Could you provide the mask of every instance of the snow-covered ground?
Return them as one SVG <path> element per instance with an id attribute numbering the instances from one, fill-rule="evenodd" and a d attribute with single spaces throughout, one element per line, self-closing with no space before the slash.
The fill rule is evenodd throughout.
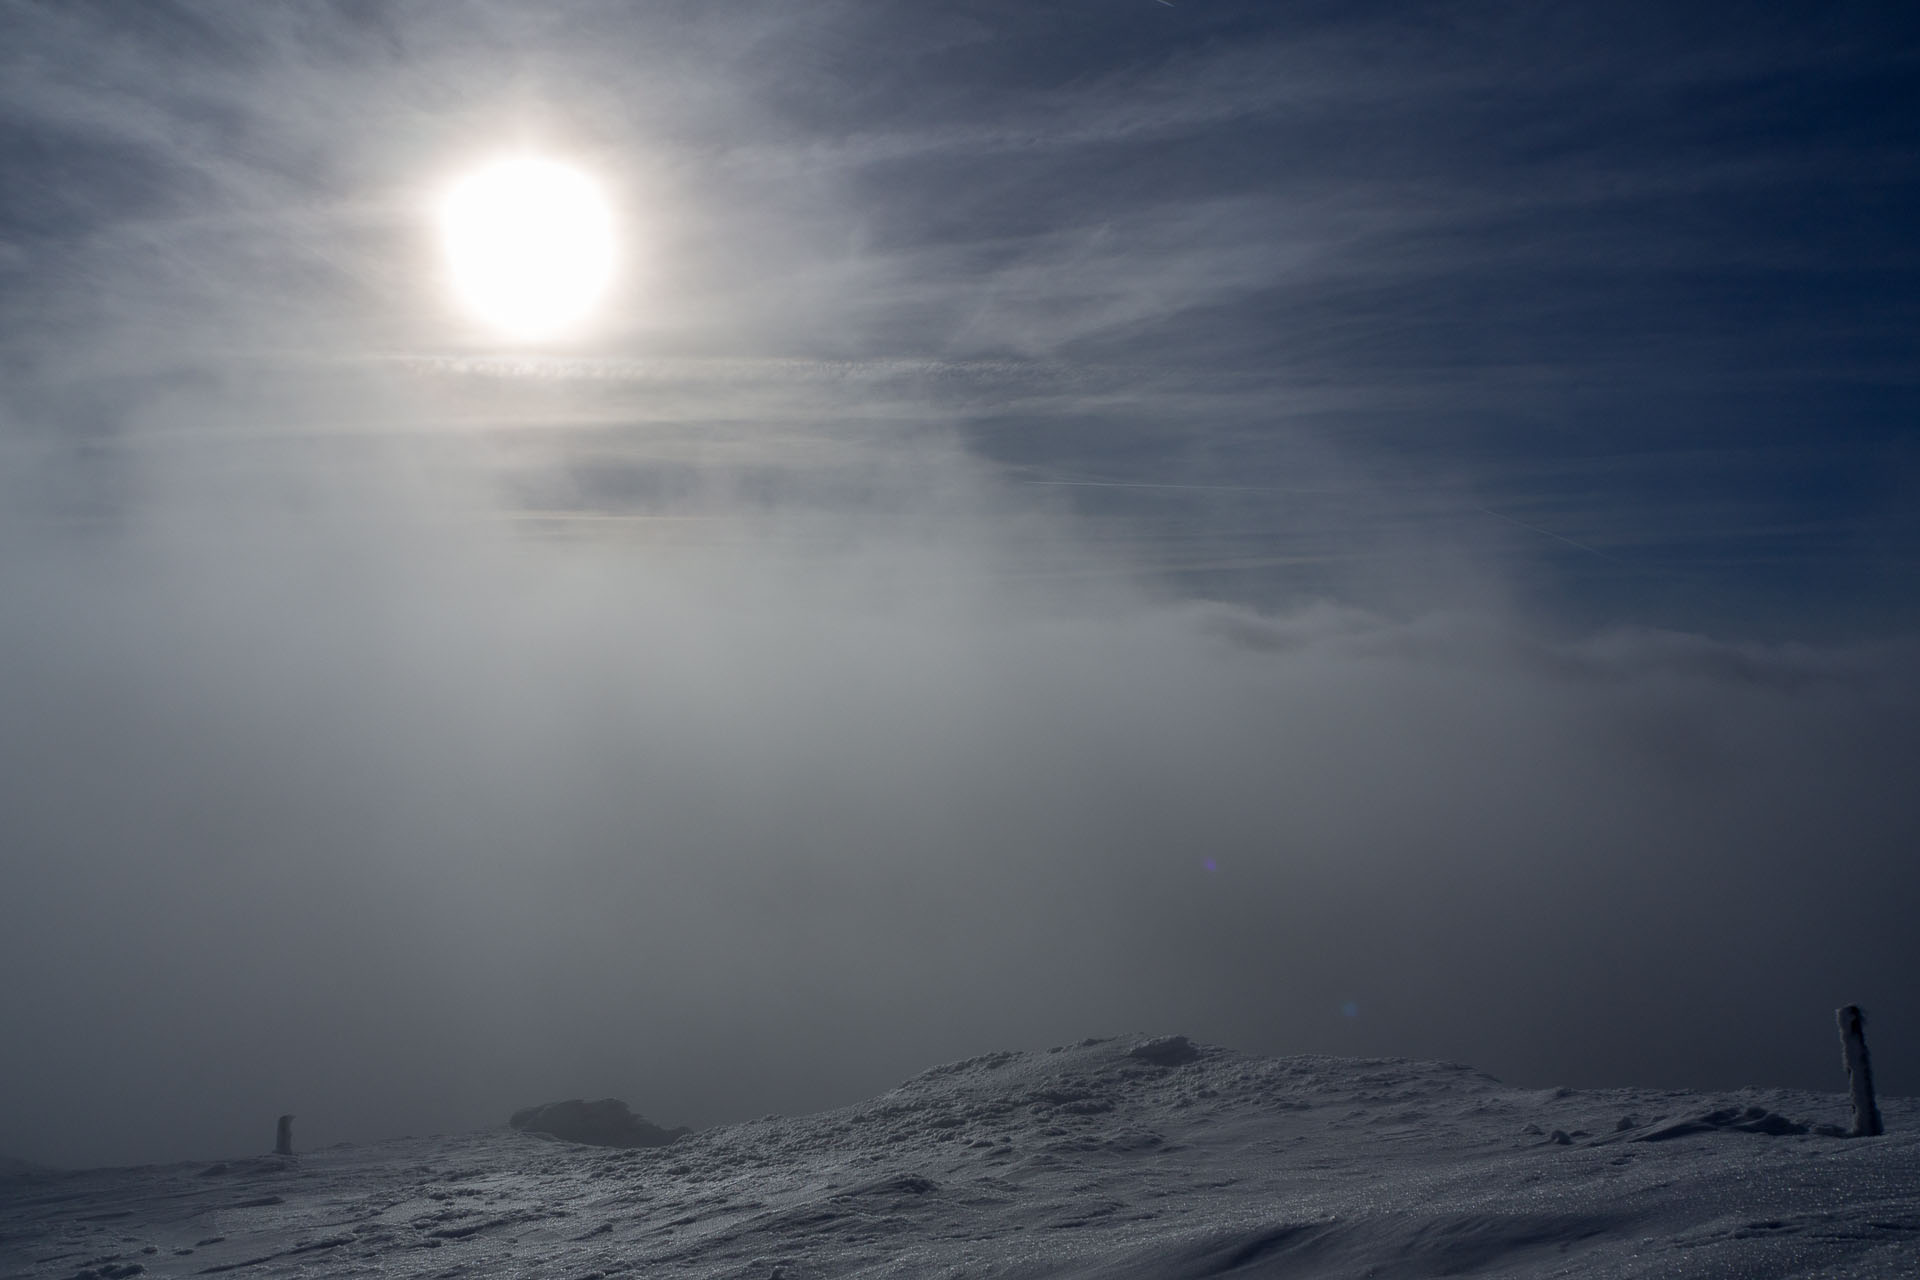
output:
<path id="1" fill-rule="evenodd" d="M 1920 1276 L 1920 1101 L 1885 1103 L 1888 1137 L 1855 1140 L 1767 1129 L 1846 1122 L 1843 1097 L 1795 1092 L 1524 1091 L 1454 1064 L 1316 1057 L 1256 1058 L 1206 1046 L 1184 1063 L 1176 1045 L 1124 1037 L 1038 1053 L 997 1053 L 929 1070 L 877 1099 L 835 1111 L 713 1128 L 666 1148 L 621 1151 L 575 1146 L 504 1130 L 195 1165 L 8 1175 L 0 1179 L 0 1274 L 11 1276 L 657 1276 L 781 1278 L 860 1276 L 1138 1277 L 1523 1275 L 1528 1276 Z"/>

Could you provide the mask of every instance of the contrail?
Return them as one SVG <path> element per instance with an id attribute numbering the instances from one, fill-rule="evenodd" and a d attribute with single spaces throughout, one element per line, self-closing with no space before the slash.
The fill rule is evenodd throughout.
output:
<path id="1" fill-rule="evenodd" d="M 1035 466 L 1010 466 L 1004 469 L 1013 475 L 1020 484 L 1054 487 L 1095 487 L 1099 488 L 1215 492 L 1318 494 L 1342 493 L 1340 489 L 1285 486 L 1111 480 L 1082 472 L 1076 476 L 1071 471 L 1063 475 L 1057 470 L 1051 476 L 1044 473 L 1052 469 Z"/>
<path id="2" fill-rule="evenodd" d="M 1337 493 L 1341 490 L 1241 485 L 1197 484 L 1048 479 L 1028 479 L 1020 482 L 1029 485 L 1057 487 L 1093 487 L 1125 489 L 1267 493 Z"/>
<path id="3" fill-rule="evenodd" d="M 1479 506 L 1478 510 L 1484 513 L 1540 535 L 1556 540 L 1583 551 L 1617 563 L 1626 563 L 1617 557 L 1593 547 L 1547 529 L 1536 526 L 1483 506 Z"/>

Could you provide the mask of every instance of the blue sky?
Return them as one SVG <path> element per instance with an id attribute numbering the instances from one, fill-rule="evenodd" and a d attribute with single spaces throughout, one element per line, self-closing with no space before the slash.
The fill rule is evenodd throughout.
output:
<path id="1" fill-rule="evenodd" d="M 1834 1086 L 1831 1008 L 1867 1005 L 1893 1090 L 1915 1089 L 1916 732 L 1918 23 L 1902 6 L 1076 3 L 0 4 L 0 801 L 12 828 L 0 872 L 1 1019 L 29 1049 L 0 1064 L 2 1152 L 69 1162 L 232 1154 L 283 1110 L 316 1142 L 485 1123 L 547 1097 L 622 1095 L 655 1121 L 697 1123 L 857 1099 L 935 1060 L 1139 1027 L 1267 1050 L 1453 1057 L 1522 1083 Z M 494 155 L 555 154 L 602 183 L 622 229 L 623 268 L 591 324 L 562 342 L 508 342 L 452 306 L 431 211 L 449 182 Z"/>
<path id="2" fill-rule="evenodd" d="M 1302 446 L 1328 449 L 1364 476 L 1365 514 L 1323 497 L 1134 494 L 1129 511 L 1180 529 L 1211 522 L 1234 552 L 1317 549 L 1317 538 L 1463 543 L 1508 562 L 1527 590 L 1594 614 L 1791 630 L 1904 622 L 1912 593 L 1916 154 L 1912 22 L 1890 6 L 1807 9 L 1755 21 L 1746 7 L 1312 6 L 1095 6 L 1049 8 L 980 43 L 908 62 L 871 97 L 898 130 L 945 141 L 863 166 L 854 183 L 884 245 L 1020 280 L 998 298 L 1012 323 L 931 324 L 910 338 L 1097 367 L 1129 404 L 1119 412 L 982 415 L 979 439 L 997 460 L 1122 481 L 1320 488 Z M 831 109 L 816 128 L 859 130 Z M 1286 590 L 1272 578 L 1240 589 Z"/>

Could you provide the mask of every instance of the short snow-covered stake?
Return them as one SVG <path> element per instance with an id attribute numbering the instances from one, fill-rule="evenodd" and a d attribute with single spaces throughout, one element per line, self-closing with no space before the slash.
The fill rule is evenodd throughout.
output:
<path id="1" fill-rule="evenodd" d="M 1837 1010 L 1836 1015 L 1843 1046 L 1843 1058 L 1849 1080 L 1854 1124 L 1849 1136 L 1878 1136 L 1884 1133 L 1882 1120 L 1875 1101 L 1869 1057 L 1864 1038 L 1864 1014 L 1857 1005 L 1848 1005 Z"/>
<path id="2" fill-rule="evenodd" d="M 275 1152 L 278 1155 L 290 1156 L 294 1154 L 293 1146 L 292 1123 L 295 1117 L 289 1113 L 278 1117 Z"/>

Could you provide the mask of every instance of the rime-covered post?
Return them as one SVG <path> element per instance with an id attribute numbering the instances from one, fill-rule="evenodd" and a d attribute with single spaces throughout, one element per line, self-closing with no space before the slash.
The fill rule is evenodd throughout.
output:
<path id="1" fill-rule="evenodd" d="M 289 1113 L 278 1117 L 275 1154 L 290 1156 L 294 1154 L 293 1146 L 292 1123 L 295 1117 Z"/>
<path id="2" fill-rule="evenodd" d="M 1848 1005 L 1837 1010 L 1836 1015 L 1843 1046 L 1843 1058 L 1849 1081 L 1853 1114 L 1853 1124 L 1850 1136 L 1877 1136 L 1885 1132 L 1875 1100 L 1868 1052 L 1864 1038 L 1864 1014 L 1857 1005 Z"/>

